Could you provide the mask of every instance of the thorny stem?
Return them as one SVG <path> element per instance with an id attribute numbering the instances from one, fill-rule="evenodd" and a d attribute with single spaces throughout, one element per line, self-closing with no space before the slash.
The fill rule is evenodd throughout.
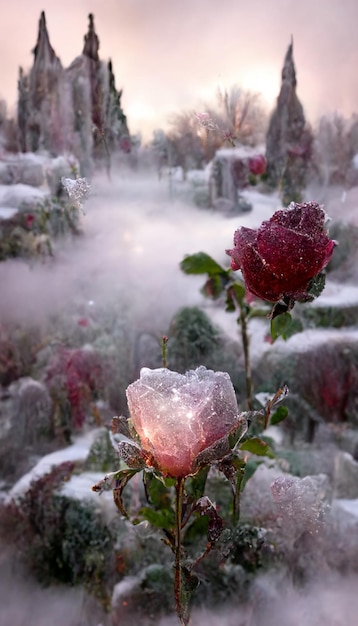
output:
<path id="1" fill-rule="evenodd" d="M 175 581 L 174 585 L 175 593 L 176 611 L 182 626 L 187 626 L 188 623 L 185 618 L 185 607 L 182 602 L 182 579 L 181 556 L 181 540 L 183 499 L 185 478 L 177 478 L 176 487 L 176 507 L 175 505 L 176 515 L 175 542 Z"/>
<path id="2" fill-rule="evenodd" d="M 247 317 L 245 309 L 245 305 L 240 304 L 240 315 L 238 321 L 240 324 L 244 355 L 245 374 L 246 382 L 246 397 L 247 407 L 249 411 L 252 411 L 252 379 L 250 359 L 249 344 L 249 338 L 247 330 Z"/>
<path id="3" fill-rule="evenodd" d="M 162 362 L 163 368 L 167 368 L 168 364 L 167 363 L 167 347 L 168 337 L 165 335 L 163 335 L 162 340 L 162 344 L 161 342 L 162 348 Z"/>

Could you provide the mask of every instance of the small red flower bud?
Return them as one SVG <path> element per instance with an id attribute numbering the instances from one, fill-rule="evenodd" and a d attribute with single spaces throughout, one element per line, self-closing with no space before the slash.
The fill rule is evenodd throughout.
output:
<path id="1" fill-rule="evenodd" d="M 249 158 L 248 164 L 250 172 L 255 175 L 259 176 L 264 174 L 266 171 L 267 164 L 266 159 L 263 155 L 256 155 L 254 156 Z"/>

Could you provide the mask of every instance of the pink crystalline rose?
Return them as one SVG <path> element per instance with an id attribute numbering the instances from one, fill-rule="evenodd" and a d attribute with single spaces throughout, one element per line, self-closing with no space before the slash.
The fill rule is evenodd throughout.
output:
<path id="1" fill-rule="evenodd" d="M 147 460 L 147 464 L 159 470 L 165 475 L 175 477 L 184 477 L 194 473 L 197 469 L 195 462 L 199 453 L 228 436 L 238 422 L 239 414 L 235 393 L 228 373 L 211 371 L 202 366 L 183 375 L 179 373 L 163 368 L 153 370 L 146 368 L 141 369 L 140 378 L 127 388 L 127 398 L 132 422 L 141 440 L 143 455 Z"/>
<path id="2" fill-rule="evenodd" d="M 276 211 L 273 216 L 256 230 L 243 227 L 237 230 L 234 235 L 234 248 L 225 252 L 232 258 L 231 265 L 233 270 L 241 269 L 247 289 L 258 298 L 276 303 L 285 297 L 295 300 L 303 300 L 307 298 L 310 281 L 321 272 L 331 259 L 335 242 L 329 238 L 324 228 L 326 214 L 316 202 L 300 203 L 291 203 L 288 208 Z"/>

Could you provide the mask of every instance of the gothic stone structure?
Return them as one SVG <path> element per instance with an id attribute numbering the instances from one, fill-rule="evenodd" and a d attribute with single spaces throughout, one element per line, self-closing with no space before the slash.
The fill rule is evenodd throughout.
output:
<path id="1" fill-rule="evenodd" d="M 273 187 L 281 187 L 283 204 L 287 204 L 291 201 L 300 201 L 302 192 L 306 183 L 307 168 L 310 162 L 313 137 L 306 123 L 303 107 L 296 93 L 297 84 L 295 66 L 293 58 L 293 41 L 291 41 L 286 54 L 282 71 L 282 81 L 276 107 L 271 117 L 266 139 L 267 179 L 269 184 Z"/>
<path id="2" fill-rule="evenodd" d="M 34 57 L 33 66 L 27 75 L 20 67 L 18 85 L 18 124 L 20 149 L 23 152 L 44 150 L 55 156 L 68 152 L 73 154 L 78 158 L 81 165 L 82 174 L 90 175 L 94 158 L 102 158 L 117 149 L 129 150 L 130 146 L 129 132 L 125 115 L 121 106 L 122 91 L 117 91 L 111 61 L 105 63 L 99 59 L 99 39 L 95 31 L 93 15 L 89 14 L 89 27 L 84 39 L 83 51 L 65 70 L 50 43 L 44 11 L 39 22 L 38 40 L 33 51 Z"/>

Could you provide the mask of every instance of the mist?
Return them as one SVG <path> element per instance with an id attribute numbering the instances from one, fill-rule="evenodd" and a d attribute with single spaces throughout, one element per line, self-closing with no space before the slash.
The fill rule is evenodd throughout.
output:
<path id="1" fill-rule="evenodd" d="M 204 250 L 229 268 L 230 262 L 224 251 L 232 245 L 234 231 L 238 226 L 238 218 L 224 218 L 219 214 L 201 210 L 191 205 L 178 182 L 171 198 L 167 180 L 158 181 L 155 173 L 141 175 L 127 171 L 114 175 L 111 182 L 100 176 L 93 180 L 90 197 L 80 222 L 85 235 L 69 243 L 56 244 L 54 258 L 35 264 L 17 260 L 10 260 L 0 264 L 0 282 L 1 288 L 0 319 L 29 325 L 43 322 L 54 313 L 67 315 L 80 310 L 93 314 L 97 308 L 115 307 L 118 317 L 127 316 L 129 309 L 132 322 L 138 329 L 153 329 L 160 333 L 165 331 L 172 315 L 182 306 L 206 303 L 198 290 L 203 282 L 202 277 L 187 277 L 180 270 L 179 265 L 184 255 Z M 240 216 L 240 223 L 259 223 L 272 213 L 271 201 L 249 217 Z"/>

